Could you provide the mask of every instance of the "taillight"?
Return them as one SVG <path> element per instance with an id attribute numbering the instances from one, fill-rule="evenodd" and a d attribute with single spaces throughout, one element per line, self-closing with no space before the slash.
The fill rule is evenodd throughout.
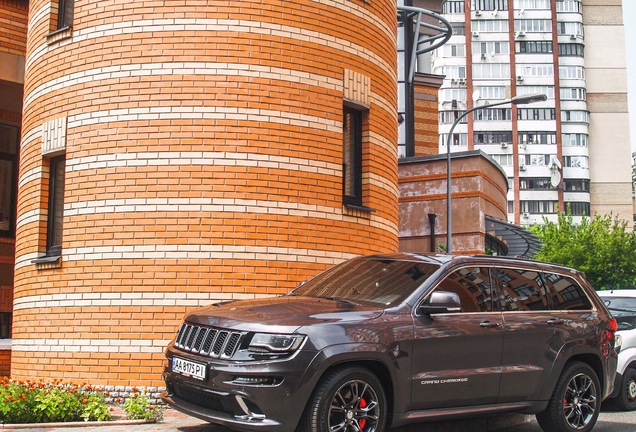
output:
<path id="1" fill-rule="evenodd" d="M 602 345 L 601 350 L 604 357 L 608 356 L 612 348 L 615 347 L 615 333 L 619 327 L 615 318 L 611 318 L 608 322 L 609 326 L 609 329 L 604 330 Z"/>
<path id="2" fill-rule="evenodd" d="M 610 330 L 613 332 L 615 332 L 618 330 L 618 326 L 617 321 L 615 318 L 611 318 L 609 321 Z"/>

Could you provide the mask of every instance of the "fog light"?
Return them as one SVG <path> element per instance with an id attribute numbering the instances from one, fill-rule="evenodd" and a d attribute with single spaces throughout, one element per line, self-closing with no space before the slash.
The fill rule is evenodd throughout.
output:
<path id="1" fill-rule="evenodd" d="M 264 376 L 235 376 L 232 381 L 233 384 L 241 385 L 262 386 L 274 386 L 279 384 L 283 381 L 281 377 Z"/>

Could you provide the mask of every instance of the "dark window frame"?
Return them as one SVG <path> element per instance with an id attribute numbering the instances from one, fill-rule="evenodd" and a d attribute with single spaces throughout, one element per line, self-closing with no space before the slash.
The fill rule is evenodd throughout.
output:
<path id="1" fill-rule="evenodd" d="M 355 107 L 345 104 L 343 112 L 343 183 L 342 187 L 343 199 L 343 204 L 350 206 L 361 207 L 363 203 L 362 196 L 362 165 L 363 141 L 362 137 L 363 129 L 363 111 Z"/>
<path id="2" fill-rule="evenodd" d="M 49 193 L 48 202 L 47 228 L 46 249 L 46 257 L 57 257 L 61 256 L 62 248 L 62 239 L 64 204 L 65 174 L 66 157 L 63 155 L 54 157 L 50 159 Z"/>
<path id="3" fill-rule="evenodd" d="M 11 184 L 9 193 L 5 196 L 8 200 L 7 207 L 9 212 L 8 217 L 9 225 L 7 230 L 0 229 L 0 238 L 11 238 L 15 237 L 16 221 L 16 208 L 18 175 L 18 153 L 19 141 L 14 142 L 15 148 L 15 152 L 9 150 L 9 151 L 4 152 L 0 150 L 0 162 L 8 164 L 11 171 L 9 180 Z M 2 126 L 11 129 L 15 129 L 15 135 L 17 140 L 19 140 L 20 133 L 20 128 L 18 127 L 6 124 L 2 124 Z"/>
<path id="4" fill-rule="evenodd" d="M 58 9 L 57 30 L 71 28 L 73 24 L 74 12 L 74 0 L 59 0 L 58 5 Z"/>

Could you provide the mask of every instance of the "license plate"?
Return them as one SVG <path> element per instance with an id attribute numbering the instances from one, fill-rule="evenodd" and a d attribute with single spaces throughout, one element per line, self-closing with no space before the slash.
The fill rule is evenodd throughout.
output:
<path id="1" fill-rule="evenodd" d="M 206 380 L 206 365 L 201 363 L 194 362 L 184 359 L 177 357 L 173 357 L 172 362 L 172 371 L 188 377 L 191 377 L 200 380 Z"/>

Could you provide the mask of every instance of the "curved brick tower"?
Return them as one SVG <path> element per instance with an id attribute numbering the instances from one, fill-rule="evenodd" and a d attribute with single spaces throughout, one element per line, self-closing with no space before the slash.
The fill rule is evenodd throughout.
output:
<path id="1" fill-rule="evenodd" d="M 282 294 L 318 272 L 353 255 L 397 250 L 396 4 L 387 0 L 284 1 L 172 1 L 32 0 L 30 4 L 17 217 L 12 376 L 19 378 L 60 378 L 112 385 L 161 385 L 162 354 L 186 309 L 218 300 Z"/>

